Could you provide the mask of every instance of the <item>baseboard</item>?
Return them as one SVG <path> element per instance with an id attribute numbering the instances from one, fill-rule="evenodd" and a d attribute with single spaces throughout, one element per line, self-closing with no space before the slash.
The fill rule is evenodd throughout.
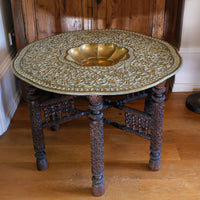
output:
<path id="1" fill-rule="evenodd" d="M 180 52 L 179 50 L 180 54 L 199 54 L 200 52 L 200 48 L 180 48 Z"/>
<path id="2" fill-rule="evenodd" d="M 200 83 L 195 83 L 197 84 L 191 83 L 175 83 L 173 88 L 173 92 L 187 92 L 200 91 Z"/>

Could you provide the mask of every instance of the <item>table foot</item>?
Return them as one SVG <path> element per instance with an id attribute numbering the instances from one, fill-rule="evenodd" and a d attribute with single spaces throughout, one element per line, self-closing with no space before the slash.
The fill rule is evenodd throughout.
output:
<path id="1" fill-rule="evenodd" d="M 37 168 L 39 171 L 43 171 L 48 169 L 48 163 L 46 157 L 45 155 L 45 157 L 41 159 L 42 158 L 37 158 L 36 161 Z"/>
<path id="2" fill-rule="evenodd" d="M 92 191 L 93 195 L 98 196 L 100 196 L 104 194 L 104 185 L 103 181 L 104 179 L 103 175 L 104 171 L 104 144 L 103 123 L 103 114 L 101 111 L 103 107 L 102 101 L 102 96 L 92 95 L 93 96 L 89 96 L 90 106 L 89 104 L 90 112 L 89 116 L 90 120 L 90 131 L 91 151 L 91 165 L 93 178 L 92 179 Z"/>
<path id="3" fill-rule="evenodd" d="M 92 181 L 93 181 L 92 186 L 92 194 L 95 196 L 101 196 L 103 195 L 105 191 L 104 189 L 104 185 L 103 181 L 104 177 L 103 176 L 97 177 L 98 176 L 93 176 Z"/>
<path id="4" fill-rule="evenodd" d="M 160 166 L 160 160 L 161 154 L 159 153 L 155 153 L 151 152 L 150 154 L 149 169 L 153 171 L 159 171 L 160 169 L 161 164 Z"/>

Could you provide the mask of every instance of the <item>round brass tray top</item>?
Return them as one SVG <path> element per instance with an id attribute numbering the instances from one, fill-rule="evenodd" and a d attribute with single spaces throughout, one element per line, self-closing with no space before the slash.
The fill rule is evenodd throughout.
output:
<path id="1" fill-rule="evenodd" d="M 130 31 L 110 29 L 104 30 L 89 30 L 69 32 L 49 37 L 35 42 L 28 45 L 19 52 L 13 63 L 12 69 L 16 76 L 30 84 L 38 88 L 56 93 L 76 95 L 107 95 L 126 94 L 135 92 L 150 88 L 160 83 L 175 74 L 180 67 L 181 63 L 181 58 L 175 49 L 171 45 L 164 41 Z"/>

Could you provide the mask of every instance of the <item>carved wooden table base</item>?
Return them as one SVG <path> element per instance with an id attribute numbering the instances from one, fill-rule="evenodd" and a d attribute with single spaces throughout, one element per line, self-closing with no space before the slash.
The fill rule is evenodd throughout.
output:
<path id="1" fill-rule="evenodd" d="M 150 140 L 150 156 L 149 167 L 152 171 L 156 171 L 160 169 L 160 154 L 162 142 L 162 133 L 165 93 L 165 82 L 164 82 L 146 91 L 126 95 L 126 98 L 114 102 L 102 97 L 101 95 L 92 95 L 88 96 L 89 102 L 89 110 L 83 111 L 76 109 L 74 105 L 74 96 L 68 96 L 58 95 L 52 100 L 44 101 L 40 101 L 39 96 L 39 90 L 32 86 L 27 86 L 28 94 L 29 107 L 32 130 L 33 141 L 37 165 L 38 170 L 46 170 L 48 167 L 45 150 L 45 146 L 43 132 L 44 127 L 50 126 L 56 129 L 58 124 L 81 116 L 86 115 L 90 118 L 90 128 L 91 150 L 92 182 L 92 193 L 96 196 L 100 196 L 104 194 L 104 150 L 104 144 L 103 123 L 108 123 L 118 128 L 129 132 Z M 125 111 L 125 124 L 120 124 L 103 118 L 103 110 L 112 107 Z M 123 104 L 145 96 L 145 101 L 144 112 L 126 106 Z"/>

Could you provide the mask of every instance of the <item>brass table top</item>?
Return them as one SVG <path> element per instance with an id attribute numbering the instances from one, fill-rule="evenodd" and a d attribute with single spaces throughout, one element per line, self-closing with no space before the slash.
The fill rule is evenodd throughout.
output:
<path id="1" fill-rule="evenodd" d="M 45 90 L 61 94 L 80 95 L 107 95 L 126 94 L 135 92 L 150 88 L 160 83 L 166 79 L 174 75 L 181 66 L 181 58 L 175 49 L 169 44 L 160 40 L 130 31 L 110 29 L 104 30 L 90 30 L 69 32 L 46 38 L 35 42 L 28 45 L 19 52 L 14 61 L 12 67 L 13 71 L 19 78 L 36 87 Z"/>

